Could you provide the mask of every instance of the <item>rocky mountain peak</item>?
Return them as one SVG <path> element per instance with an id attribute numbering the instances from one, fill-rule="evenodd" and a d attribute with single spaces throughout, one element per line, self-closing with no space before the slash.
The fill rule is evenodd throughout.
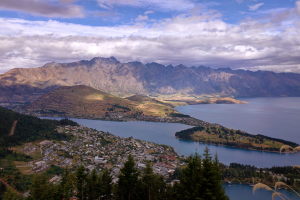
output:
<path id="1" fill-rule="evenodd" d="M 90 62 L 97 63 L 103 63 L 114 64 L 118 64 L 120 63 L 116 58 L 112 56 L 112 57 L 107 58 L 103 57 L 94 57 L 94 58 L 90 60 Z"/>
<path id="2" fill-rule="evenodd" d="M 172 66 L 168 66 L 152 62 L 152 63 L 145 64 L 138 62 L 121 63 L 114 57 L 105 58 L 101 57 L 96 57 L 90 60 L 84 60 L 76 62 L 59 64 L 60 63 L 49 63 L 39 68 L 13 70 L 0 76 L 0 103 L 9 101 L 18 102 L 27 102 L 56 87 L 63 86 L 86 85 L 105 92 L 120 96 L 127 96 L 136 94 L 149 95 L 164 95 L 169 94 L 176 95 L 180 94 L 193 95 L 205 95 L 209 94 L 225 96 L 244 97 L 285 96 L 300 96 L 300 74 L 266 72 L 254 72 L 245 70 L 217 69 L 205 67 L 189 67 L 182 65 Z"/>

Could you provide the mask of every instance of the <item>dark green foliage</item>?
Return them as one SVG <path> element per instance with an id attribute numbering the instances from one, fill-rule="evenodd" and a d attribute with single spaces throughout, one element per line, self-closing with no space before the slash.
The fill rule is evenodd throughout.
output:
<path id="1" fill-rule="evenodd" d="M 49 169 L 46 170 L 48 171 L 44 172 L 49 176 L 59 175 L 63 174 L 64 170 L 64 169 L 60 167 L 55 165 L 51 165 Z"/>
<path id="2" fill-rule="evenodd" d="M 115 184 L 112 183 L 112 178 L 109 170 L 105 170 L 98 172 L 94 170 L 90 172 L 82 166 L 72 171 L 66 169 L 62 172 L 60 167 L 52 166 L 49 170 L 42 174 L 35 175 L 32 179 L 31 185 L 22 189 L 18 185 L 10 184 L 20 192 L 27 191 L 30 187 L 30 196 L 27 200 L 56 200 L 69 199 L 75 196 L 81 200 L 95 200 L 99 199 L 104 200 L 169 200 L 227 200 L 221 184 L 221 178 L 219 170 L 219 164 L 217 160 L 212 160 L 207 150 L 203 159 L 197 154 L 188 158 L 187 162 L 187 166 L 177 172 L 179 180 L 175 185 L 167 184 L 162 176 L 154 173 L 150 163 L 148 163 L 144 169 L 140 171 L 136 168 L 135 162 L 130 155 L 127 161 L 121 170 L 119 176 L 119 181 Z M 9 199 L 18 198 L 14 192 L 6 190 L 4 198 Z M 61 180 L 57 182 L 52 182 L 48 181 L 54 176 L 60 173 Z M 21 184 L 23 180 L 18 180 Z"/>
<path id="3" fill-rule="evenodd" d="M 210 200 L 227 200 L 228 198 L 225 194 L 224 190 L 221 184 L 221 174 L 219 170 L 219 163 L 217 157 L 215 157 L 215 161 L 214 159 L 213 161 L 209 153 L 209 150 L 206 148 L 205 150 L 203 162 L 203 199 Z"/>
<path id="4" fill-rule="evenodd" d="M 9 189 L 4 193 L 3 198 L 3 200 L 23 200 L 24 198 L 20 195 L 10 189 Z"/>
<path id="5" fill-rule="evenodd" d="M 129 155 L 128 160 L 124 165 L 120 172 L 119 179 L 117 187 L 117 194 L 119 199 L 122 200 L 133 200 L 138 199 L 139 173 L 135 165 L 135 163 L 131 155 L 130 157 Z"/>
<path id="6" fill-rule="evenodd" d="M 114 111 L 118 109 L 126 111 L 131 111 L 131 109 L 127 107 L 120 105 L 116 104 L 112 104 L 112 107 L 106 109 L 109 111 Z"/>
<path id="7" fill-rule="evenodd" d="M 73 196 L 73 192 L 75 187 L 75 183 L 76 179 L 75 174 L 71 173 L 70 173 L 69 169 L 65 170 L 62 176 L 62 179 L 60 185 L 61 191 L 61 195 L 63 198 L 64 199 L 68 199 L 72 197 Z"/>
<path id="8" fill-rule="evenodd" d="M 203 185 L 203 176 L 202 178 L 203 170 L 202 163 L 201 159 L 199 155 L 195 155 L 188 158 L 186 169 L 185 167 L 180 174 L 179 179 L 180 179 L 180 183 L 176 185 L 175 186 L 177 198 L 176 199 L 188 200 L 191 199 L 200 199 L 202 191 Z"/>
<path id="9" fill-rule="evenodd" d="M 12 146 L 20 144 L 24 142 L 28 142 L 40 139 L 62 139 L 65 137 L 61 134 L 59 134 L 54 131 L 59 122 L 52 120 L 40 119 L 36 117 L 20 114 L 0 107 L 0 143 L 1 147 L 6 146 Z M 14 121 L 17 121 L 16 127 L 13 135 L 9 135 Z"/>
<path id="10" fill-rule="evenodd" d="M 89 174 L 88 175 L 86 179 L 87 179 L 87 186 L 86 184 L 87 189 L 87 191 L 86 189 L 88 199 L 91 200 L 98 199 L 98 197 L 100 193 L 99 176 L 98 176 L 96 171 L 94 170 Z"/>
<path id="11" fill-rule="evenodd" d="M 79 124 L 78 123 L 73 121 L 66 118 L 64 119 L 62 119 L 58 121 L 58 125 L 65 126 L 67 125 L 72 126 L 79 126 Z"/>
<path id="12" fill-rule="evenodd" d="M 20 114 L 0 107 L 0 143 L 1 147 L 8 146 L 12 146 L 20 144 L 24 142 L 28 142 L 40 139 L 64 139 L 65 137 L 64 135 L 56 133 L 55 130 L 56 127 L 60 122 L 54 120 L 40 119 L 36 117 Z M 17 121 L 16 127 L 13 135 L 9 135 L 14 121 Z"/>
<path id="13" fill-rule="evenodd" d="M 221 182 L 221 176 L 219 170 L 219 164 L 216 158 L 214 161 L 209 154 L 208 149 L 206 149 L 203 159 L 197 154 L 188 158 L 187 165 L 182 171 L 179 176 L 180 182 L 174 186 L 175 188 L 175 199 L 182 200 L 189 200 L 193 199 L 198 200 L 226 200 L 229 198 L 225 194 Z"/>
<path id="14" fill-rule="evenodd" d="M 110 171 L 104 169 L 100 175 L 99 185 L 100 187 L 100 195 L 102 200 L 110 200 L 112 197 L 112 189 L 113 191 L 112 182 L 112 178 L 110 174 Z"/>
<path id="15" fill-rule="evenodd" d="M 257 182 L 260 182 L 270 185 L 274 185 L 278 181 L 282 181 L 294 187 L 296 190 L 300 191 L 300 183 L 296 180 L 300 180 L 300 168 L 288 166 L 286 167 L 259 168 L 253 166 L 234 163 L 232 163 L 228 166 L 223 165 L 221 166 L 222 178 L 225 180 L 236 183 L 246 183 L 253 184 Z M 283 176 L 285 177 L 282 179 L 277 177 Z M 253 182 L 254 179 L 256 182 Z"/>
<path id="16" fill-rule="evenodd" d="M 183 114 L 179 113 L 172 113 L 171 112 L 170 117 L 179 117 L 190 118 L 190 116 L 188 115 Z"/>
<path id="17" fill-rule="evenodd" d="M 86 195 L 86 190 L 87 186 L 86 188 L 87 182 L 87 175 L 85 171 L 85 168 L 82 166 L 81 166 L 77 169 L 76 174 L 76 182 L 77 198 L 78 196 L 79 200 L 83 200 Z"/>
<path id="18" fill-rule="evenodd" d="M 24 161 L 26 162 L 31 160 L 31 157 L 20 153 L 17 153 L 9 149 L 9 147 L 22 144 L 22 143 L 29 142 L 42 139 L 52 139 L 63 140 L 69 138 L 65 135 L 57 133 L 55 130 L 58 125 L 77 125 L 77 123 L 65 119 L 60 121 L 41 119 L 36 117 L 20 114 L 10 110 L 0 107 L 0 174 L 0 178 L 4 179 L 8 183 L 14 188 L 19 191 L 23 192 L 27 190 L 31 184 L 31 177 L 29 176 L 23 175 L 18 171 L 12 161 Z M 48 172 L 48 175 L 61 173 L 61 169 L 53 166 Z M 6 198 L 10 198 L 13 194 L 9 190 L 6 197 Z M 6 190 L 0 190 L 0 198 L 5 191 Z M 13 124 L 15 124 L 15 130 L 11 132 Z M 0 188 L 4 187 L 2 184 Z M 52 193 L 55 194 L 54 190 Z"/>
<path id="19" fill-rule="evenodd" d="M 92 172 L 88 172 L 85 168 L 81 166 L 76 171 L 72 173 L 68 170 L 65 170 L 62 175 L 61 181 L 58 183 L 50 183 L 49 180 L 50 177 L 44 174 L 38 175 L 33 178 L 32 186 L 30 192 L 30 199 L 35 200 L 39 200 L 43 199 L 48 200 L 54 200 L 69 199 L 75 196 L 81 200 L 94 200 L 98 199 L 105 200 L 112 200 L 112 179 L 109 171 L 105 170 L 98 174 L 94 169 Z"/>
<path id="20" fill-rule="evenodd" d="M 30 176 L 21 174 L 17 169 L 11 160 L 6 160 L 2 159 L 1 161 L 0 159 L 0 178 L 6 181 L 11 186 L 17 190 L 21 192 L 28 190 L 31 183 L 31 178 Z M 1 195 L 6 190 L 0 190 L 0 197 Z M 0 187 L 1 189 L 1 185 Z"/>
<path id="21" fill-rule="evenodd" d="M 162 176 L 158 175 L 154 173 L 150 163 L 147 163 L 146 167 L 143 171 L 141 179 L 141 199 L 148 200 L 156 200 L 165 199 L 166 197 L 166 184 Z"/>
<path id="22" fill-rule="evenodd" d="M 20 114 L 16 112 L 0 107 L 0 159 L 10 154 L 15 157 L 15 160 L 20 160 L 25 161 L 25 159 L 29 159 L 29 157 L 18 155 L 7 149 L 10 148 L 8 147 L 19 145 L 23 143 L 29 142 L 37 140 L 47 139 L 64 140 L 69 138 L 66 135 L 57 133 L 55 129 L 60 125 L 66 125 L 77 126 L 77 123 L 67 119 L 65 119 L 58 121 L 54 120 L 42 119 L 36 117 Z M 14 123 L 16 123 L 15 129 L 12 133 L 11 131 Z"/>

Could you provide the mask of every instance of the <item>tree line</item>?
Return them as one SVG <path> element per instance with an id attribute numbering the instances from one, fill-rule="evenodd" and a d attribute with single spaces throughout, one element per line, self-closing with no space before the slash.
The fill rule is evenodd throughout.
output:
<path id="1" fill-rule="evenodd" d="M 222 165 L 220 166 L 223 180 L 229 181 L 233 183 L 250 183 L 248 184 L 263 183 L 269 185 L 274 185 L 277 181 L 283 182 L 294 188 L 295 190 L 300 191 L 300 168 L 296 166 L 287 166 L 267 168 L 258 168 L 254 166 L 238 164 L 239 163 L 232 163 L 228 166 Z"/>
<path id="2" fill-rule="evenodd" d="M 186 161 L 186 165 L 180 169 L 177 173 L 178 180 L 172 182 L 168 182 L 160 175 L 155 173 L 149 162 L 144 169 L 139 170 L 132 156 L 129 156 L 123 167 L 121 168 L 117 179 L 113 179 L 110 170 L 104 170 L 100 171 L 94 170 L 90 171 L 81 166 L 74 170 L 64 170 L 59 181 L 55 182 L 49 182 L 50 177 L 45 174 L 40 174 L 33 177 L 29 192 L 26 197 L 18 195 L 17 193 L 9 189 L 7 189 L 3 196 L 3 200 L 60 200 L 64 199 L 93 200 L 228 200 L 222 186 L 220 169 L 218 159 L 212 159 L 207 149 L 202 156 L 196 154 L 189 157 Z"/>

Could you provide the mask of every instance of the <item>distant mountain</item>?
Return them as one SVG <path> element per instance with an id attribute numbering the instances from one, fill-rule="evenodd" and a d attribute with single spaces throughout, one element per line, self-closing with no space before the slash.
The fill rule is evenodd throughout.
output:
<path id="1" fill-rule="evenodd" d="M 127 98 L 120 98 L 84 85 L 79 85 L 75 86 L 63 86 L 55 89 L 46 94 L 43 95 L 28 105 L 27 105 L 22 109 L 29 113 L 34 114 L 38 114 L 48 116 L 61 116 L 85 118 L 102 118 L 118 120 L 131 119 L 135 119 L 145 115 L 150 116 L 164 117 L 168 116 L 172 113 L 178 113 L 170 105 L 162 103 L 149 97 L 142 97 L 137 95 Z"/>
<path id="2" fill-rule="evenodd" d="M 85 85 L 109 93 L 120 96 L 138 95 L 162 95 L 179 94 L 196 95 L 211 94 L 224 96 L 245 97 L 291 96 L 300 96 L 300 74 L 286 73 L 278 73 L 263 71 L 259 71 L 255 72 L 243 70 L 232 70 L 228 68 L 218 69 L 214 69 L 206 67 L 187 67 L 183 65 L 175 66 L 166 66 L 156 63 L 151 63 L 145 64 L 138 62 L 121 63 L 113 57 L 109 58 L 94 58 L 90 61 L 85 60 L 69 63 L 50 63 L 38 68 L 20 69 L 13 69 L 4 74 L 0 75 L 0 102 L 18 102 L 22 103 L 27 102 L 32 102 L 42 95 L 58 87 L 63 86 Z"/>

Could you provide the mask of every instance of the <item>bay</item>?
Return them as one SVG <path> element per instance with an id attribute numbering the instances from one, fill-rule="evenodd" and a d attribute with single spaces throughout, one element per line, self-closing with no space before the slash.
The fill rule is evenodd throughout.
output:
<path id="1" fill-rule="evenodd" d="M 223 125 L 226 127 L 243 130 L 253 134 L 261 134 L 273 137 L 300 143 L 300 97 L 279 97 L 274 98 L 260 98 L 240 99 L 249 103 L 243 104 L 204 104 L 184 106 L 177 107 L 178 111 L 202 120 Z"/>
<path id="2" fill-rule="evenodd" d="M 215 104 L 193 105 L 178 107 L 177 110 L 183 113 L 205 121 L 221 124 L 229 128 L 244 130 L 250 133 L 261 134 L 269 136 L 288 140 L 300 143 L 300 98 L 297 97 L 293 98 L 265 98 L 243 99 L 249 104 Z M 196 152 L 201 154 L 207 145 L 213 155 L 217 153 L 221 162 L 227 164 L 234 162 L 238 163 L 254 165 L 258 167 L 268 167 L 277 166 L 296 165 L 300 165 L 300 153 L 292 154 L 282 154 L 247 150 L 199 143 L 190 141 L 178 140 L 173 133 L 191 127 L 186 125 L 173 123 L 161 123 L 134 121 L 128 122 L 103 121 L 99 120 L 79 119 L 71 119 L 82 125 L 99 130 L 108 132 L 123 137 L 132 137 L 153 142 L 172 146 L 176 152 L 182 155 L 189 155 Z M 264 200 L 271 199 L 271 192 L 261 190 L 253 194 L 251 186 L 240 184 L 225 184 L 224 187 L 227 194 L 231 200 Z M 300 199 L 295 195 L 286 191 L 281 191 L 292 200 Z"/>

